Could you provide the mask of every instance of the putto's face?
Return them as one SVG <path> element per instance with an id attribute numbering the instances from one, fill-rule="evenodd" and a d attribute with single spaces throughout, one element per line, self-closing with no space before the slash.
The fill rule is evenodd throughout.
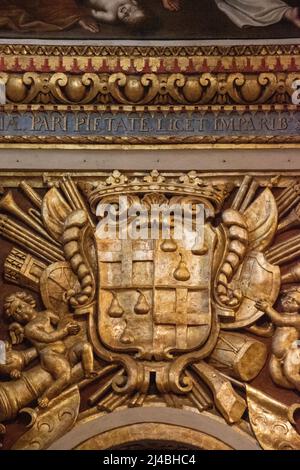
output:
<path id="1" fill-rule="evenodd" d="M 281 303 L 285 313 L 294 313 L 299 312 L 300 308 L 300 305 L 296 297 L 296 295 L 294 295 L 291 293 L 292 294 L 287 294 L 282 298 Z"/>
<path id="2" fill-rule="evenodd" d="M 132 1 L 128 1 L 120 6 L 119 5 L 118 12 L 118 19 L 123 22 L 127 22 L 129 23 L 133 21 L 135 16 L 139 16 L 142 12 L 137 3 L 136 0 L 130 0 Z"/>
<path id="3" fill-rule="evenodd" d="M 11 307 L 12 315 L 14 319 L 21 323 L 26 323 L 31 320 L 33 315 L 34 311 L 33 307 L 29 304 L 19 299 L 17 299 L 12 303 Z"/>

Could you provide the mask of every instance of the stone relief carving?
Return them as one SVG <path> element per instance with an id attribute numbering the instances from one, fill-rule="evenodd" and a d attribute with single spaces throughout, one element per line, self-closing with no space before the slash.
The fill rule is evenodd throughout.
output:
<path id="1" fill-rule="evenodd" d="M 95 176 L 44 175 L 38 190 L 29 180 L 16 179 L 13 185 L 31 207 L 27 213 L 15 199 L 15 190 L 5 189 L 0 204 L 0 235 L 13 245 L 3 263 L 5 285 L 10 285 L 10 292 L 3 301 L 1 321 L 6 328 L 6 363 L 0 365 L 0 412 L 1 430 L 5 432 L 5 423 L 23 412 L 30 416 L 29 428 L 13 446 L 22 449 L 46 448 L 75 425 L 82 416 L 111 412 L 122 407 L 141 407 L 151 402 L 174 408 L 192 407 L 196 412 L 216 413 L 230 425 L 246 426 L 245 410 L 250 411 L 248 424 L 263 449 L 278 449 L 278 439 L 270 430 L 279 421 L 288 431 L 285 435 L 286 448 L 299 448 L 299 436 L 296 430 L 294 417 L 299 405 L 288 406 L 250 385 L 268 362 L 274 386 L 295 390 L 295 403 L 299 389 L 299 270 L 297 266 L 299 242 L 297 210 L 300 194 L 296 176 L 206 175 L 192 171 L 187 173 L 123 173 L 116 171 Z M 158 237 L 124 239 L 119 232 L 123 215 L 119 196 L 127 197 L 129 208 L 138 207 L 148 211 L 153 205 L 169 208 L 190 204 L 193 229 L 197 204 L 204 208 L 203 237 L 197 232 L 188 247 L 184 237 L 191 239 L 192 231 L 184 233 L 182 240 L 174 236 L 175 217 L 171 217 L 171 237 L 164 236 L 162 220 L 158 225 Z M 112 204 L 115 209 L 117 238 L 99 236 L 99 204 Z M 81 390 L 88 394 L 88 409 L 79 413 Z M 272 337 L 271 356 L 269 359 L 267 337 Z M 259 417 L 263 414 L 269 417 L 270 425 Z M 133 220 L 127 218 L 125 230 Z"/>

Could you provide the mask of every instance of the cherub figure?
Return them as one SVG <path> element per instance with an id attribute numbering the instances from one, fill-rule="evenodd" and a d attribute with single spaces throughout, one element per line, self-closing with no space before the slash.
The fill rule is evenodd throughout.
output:
<path id="1" fill-rule="evenodd" d="M 32 296 L 24 292 L 17 292 L 5 298 L 4 309 L 6 314 L 9 318 L 13 318 L 18 324 L 14 323 L 13 332 L 18 343 L 22 342 L 25 337 L 35 348 L 39 356 L 42 368 L 52 375 L 53 379 L 53 383 L 48 387 L 38 401 L 39 406 L 43 408 L 47 407 L 50 400 L 59 395 L 71 382 L 71 377 L 72 367 L 77 363 L 81 361 L 86 378 L 94 377 L 95 373 L 93 369 L 94 364 L 92 346 L 87 342 L 83 341 L 79 341 L 69 348 L 65 345 L 64 340 L 69 336 L 77 335 L 80 331 L 80 327 L 78 323 L 73 321 L 68 323 L 63 327 L 59 327 L 59 318 L 54 312 L 47 310 L 40 312 L 36 311 L 36 304 Z"/>
<path id="2" fill-rule="evenodd" d="M 276 312 L 268 302 L 261 300 L 256 303 L 256 307 L 269 316 L 272 321 L 277 327 L 274 334 L 272 342 L 272 354 L 269 365 L 270 373 L 273 380 L 276 384 L 285 388 L 291 389 L 295 388 L 300 391 L 300 352 L 299 348 L 300 344 L 300 289 L 293 288 L 283 294 L 281 298 L 281 304 L 283 309 L 283 313 Z"/>

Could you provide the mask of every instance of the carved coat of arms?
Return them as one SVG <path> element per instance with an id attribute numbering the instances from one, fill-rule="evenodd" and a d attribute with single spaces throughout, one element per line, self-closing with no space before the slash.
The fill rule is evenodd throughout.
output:
<path id="1" fill-rule="evenodd" d="M 298 186 L 283 188 L 276 197 L 268 184 L 261 185 L 250 175 L 237 182 L 228 178 L 203 178 L 195 172 L 184 174 L 122 174 L 116 171 L 97 179 L 65 176 L 58 180 L 48 178 L 46 191 L 36 191 L 24 181 L 18 186 L 32 205 L 27 214 L 18 206 L 11 191 L 6 192 L 1 201 L 0 234 L 14 245 L 4 263 L 5 281 L 23 286 L 25 291 L 13 292 L 5 298 L 3 308 L 8 320 L 7 360 L 0 367 L 0 372 L 4 379 L 0 384 L 0 422 L 12 419 L 24 408 L 31 416 L 31 428 L 15 443 L 15 448 L 46 448 L 77 422 L 80 402 L 79 390 L 94 384 L 88 405 L 109 413 L 123 406 L 142 406 L 155 396 L 172 408 L 193 407 L 201 412 L 213 408 L 230 424 L 239 423 L 247 407 L 253 432 L 263 448 L 278 448 L 278 443 L 270 443 L 267 436 L 274 423 L 283 422 L 286 430 L 285 440 L 291 448 L 299 448 L 300 441 L 292 421 L 290 410 L 247 384 L 259 374 L 267 360 L 267 347 L 262 338 L 274 335 L 270 371 L 273 381 L 281 387 L 299 389 L 294 349 L 299 336 L 297 270 L 290 268 L 297 259 L 299 241 L 297 234 L 288 239 L 283 238 L 274 244 L 274 239 L 295 223 Z M 126 197 L 129 209 L 136 206 L 148 212 L 153 205 L 169 207 L 190 205 L 191 226 L 180 239 L 174 236 L 175 216 L 170 213 L 170 234 L 165 236 L 162 219 L 158 218 L 156 236 L 138 237 L 121 236 L 120 226 L 125 227 L 119 197 Z M 100 204 L 111 204 L 115 209 L 115 237 L 99 235 L 99 223 L 104 217 L 97 212 Z M 202 233 L 194 232 L 196 208 L 203 207 Z M 282 290 L 286 300 L 283 315 L 272 308 Z M 40 422 L 52 422 L 51 432 L 37 436 Z M 268 409 L 270 423 L 263 428 L 257 417 Z M 45 309 L 37 309 L 37 292 Z M 62 423 L 59 417 L 64 410 L 67 417 Z M 126 230 L 133 221 L 129 217 L 125 223 Z"/>

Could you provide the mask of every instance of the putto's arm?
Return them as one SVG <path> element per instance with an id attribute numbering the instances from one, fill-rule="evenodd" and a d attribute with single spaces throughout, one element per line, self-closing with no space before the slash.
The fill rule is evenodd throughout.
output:
<path id="1" fill-rule="evenodd" d="M 45 332 L 44 330 L 37 326 L 26 326 L 25 329 L 25 335 L 28 340 L 36 341 L 42 343 L 50 343 L 64 339 L 69 334 L 68 329 L 69 328 L 65 327 L 56 331 L 52 332 Z"/>
<path id="2" fill-rule="evenodd" d="M 283 313 L 279 313 L 271 307 L 271 305 L 266 302 L 260 301 L 259 300 L 256 304 L 257 308 L 267 314 L 271 319 L 277 326 L 293 326 L 297 328 L 300 328 L 300 316 L 297 314 L 291 315 L 287 315 Z"/>
<path id="3" fill-rule="evenodd" d="M 300 319 L 299 315 L 290 315 L 280 314 L 273 309 L 271 308 L 266 311 L 266 313 L 272 320 L 277 326 L 293 326 L 297 328 L 300 328 Z"/>

